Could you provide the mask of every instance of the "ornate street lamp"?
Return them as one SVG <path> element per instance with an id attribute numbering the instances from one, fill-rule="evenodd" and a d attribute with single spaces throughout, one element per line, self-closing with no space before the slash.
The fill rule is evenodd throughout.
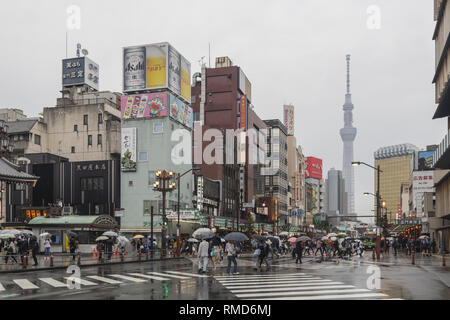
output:
<path id="1" fill-rule="evenodd" d="M 162 213 L 162 236 L 161 257 L 163 257 L 166 255 L 166 235 L 167 231 L 166 208 L 166 193 L 174 190 L 176 183 L 171 181 L 174 175 L 172 171 L 158 170 L 156 173 L 156 177 L 157 181 L 153 185 L 153 190 L 162 193 L 162 206 L 163 204 Z M 153 239 L 150 240 L 153 241 Z"/>

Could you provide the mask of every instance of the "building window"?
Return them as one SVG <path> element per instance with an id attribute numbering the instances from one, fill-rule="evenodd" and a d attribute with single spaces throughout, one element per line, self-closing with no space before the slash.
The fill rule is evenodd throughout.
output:
<path id="1" fill-rule="evenodd" d="M 88 146 L 92 146 L 92 135 L 88 135 Z"/>
<path id="2" fill-rule="evenodd" d="M 153 184 L 156 180 L 156 171 L 149 171 L 148 174 L 148 184 L 149 186 L 153 185 Z"/>
<path id="3" fill-rule="evenodd" d="M 148 156 L 147 152 L 139 152 L 138 157 L 139 161 L 147 161 L 148 159 L 148 157 L 146 156 Z"/>
<path id="4" fill-rule="evenodd" d="M 102 135 L 100 134 L 98 134 L 98 145 L 102 145 Z"/>
<path id="5" fill-rule="evenodd" d="M 98 115 L 98 124 L 104 123 L 103 122 L 103 115 L 104 114 L 100 113 Z"/>
<path id="6" fill-rule="evenodd" d="M 83 118 L 83 123 L 84 125 L 88 125 L 88 115 L 84 115 Z"/>
<path id="7" fill-rule="evenodd" d="M 163 123 L 159 122 L 155 122 L 153 125 L 153 133 L 162 133 L 163 131 Z"/>
<path id="8" fill-rule="evenodd" d="M 81 191 L 103 191 L 104 189 L 104 178 L 102 177 L 90 177 L 88 178 L 81 178 L 80 183 L 81 187 Z"/>
<path id="9" fill-rule="evenodd" d="M 78 126 L 76 125 L 74 125 L 74 132 L 78 132 Z"/>
<path id="10" fill-rule="evenodd" d="M 34 142 L 35 144 L 40 145 L 41 143 L 41 136 L 36 134 L 35 133 L 34 139 L 35 137 Z"/>
<path id="11" fill-rule="evenodd" d="M 75 153 L 75 148 L 73 145 L 71 148 L 71 153 Z"/>
<path id="12" fill-rule="evenodd" d="M 20 141 L 24 140 L 24 136 L 22 135 L 20 135 L 19 138 Z"/>
<path id="13" fill-rule="evenodd" d="M 151 201 L 149 200 L 144 200 L 143 203 L 143 214 L 146 215 L 150 215 L 151 213 Z"/>
<path id="14" fill-rule="evenodd" d="M 19 140 L 19 136 L 18 135 L 14 135 L 14 141 L 18 141 Z"/>

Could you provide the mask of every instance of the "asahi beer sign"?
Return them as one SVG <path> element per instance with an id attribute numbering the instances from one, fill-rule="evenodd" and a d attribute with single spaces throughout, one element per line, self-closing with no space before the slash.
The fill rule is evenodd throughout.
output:
<path id="1" fill-rule="evenodd" d="M 139 47 L 137 48 L 124 48 L 124 91 L 139 90 L 146 88 L 146 47 Z"/>
<path id="2" fill-rule="evenodd" d="M 136 171 L 136 128 L 122 128 L 121 133 L 121 140 L 122 144 L 121 151 L 121 165 L 122 171 Z"/>

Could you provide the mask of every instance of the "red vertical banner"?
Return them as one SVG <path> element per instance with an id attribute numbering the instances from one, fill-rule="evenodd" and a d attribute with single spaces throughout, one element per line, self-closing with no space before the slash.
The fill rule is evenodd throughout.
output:
<path id="1" fill-rule="evenodd" d="M 398 218 L 399 220 L 402 219 L 402 209 L 401 204 L 398 204 Z"/>

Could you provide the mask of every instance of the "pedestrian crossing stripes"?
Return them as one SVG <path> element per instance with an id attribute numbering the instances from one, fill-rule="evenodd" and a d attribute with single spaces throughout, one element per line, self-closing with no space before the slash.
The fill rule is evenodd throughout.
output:
<path id="1" fill-rule="evenodd" d="M 40 288 L 29 281 L 30 280 L 24 279 L 14 279 L 13 281 L 20 287 L 23 289 L 27 290 L 28 289 L 38 289 Z"/>
<path id="2" fill-rule="evenodd" d="M 98 284 L 90 281 L 75 277 L 65 277 L 66 281 L 72 281 L 78 284 L 84 285 L 87 286 L 94 286 Z"/>
<path id="3" fill-rule="evenodd" d="M 167 274 L 156 272 L 148 272 L 148 274 L 150 274 L 162 276 L 173 278 L 186 280 L 184 279 L 190 279 L 190 277 L 184 276 L 173 275 Z"/>
<path id="4" fill-rule="evenodd" d="M 67 287 L 67 284 L 64 283 L 51 278 L 39 278 L 39 280 L 48 284 L 53 287 L 59 288 L 60 287 Z"/>
<path id="5" fill-rule="evenodd" d="M 108 275 L 112 277 L 113 277 L 130 281 L 138 283 L 142 282 L 146 282 L 147 280 L 137 278 L 123 275 L 115 274 Z"/>
<path id="6" fill-rule="evenodd" d="M 143 274 L 135 273 L 130 273 L 130 275 L 141 277 L 148 279 L 162 281 L 167 281 L 171 279 L 169 278 L 165 278 L 156 276 L 152 276 Z"/>
<path id="7" fill-rule="evenodd" d="M 124 282 L 122 282 L 117 280 L 111 279 L 105 277 L 97 276 L 86 276 L 91 279 L 101 281 L 110 284 L 120 284 Z"/>
<path id="8" fill-rule="evenodd" d="M 174 271 L 165 271 L 165 272 L 173 274 L 187 275 L 187 276 L 203 278 L 207 278 L 209 277 L 208 275 L 204 275 L 198 274 L 189 273 Z"/>
<path id="9" fill-rule="evenodd" d="M 245 275 L 229 277 L 223 276 L 214 277 L 215 279 L 233 294 L 236 298 L 246 300 L 315 300 L 348 299 L 377 299 L 389 297 L 387 294 L 381 293 L 364 288 L 356 288 L 355 286 L 322 278 L 315 275 L 308 275 L 304 273 L 279 275 L 269 274 L 259 276 L 251 275 Z"/>

